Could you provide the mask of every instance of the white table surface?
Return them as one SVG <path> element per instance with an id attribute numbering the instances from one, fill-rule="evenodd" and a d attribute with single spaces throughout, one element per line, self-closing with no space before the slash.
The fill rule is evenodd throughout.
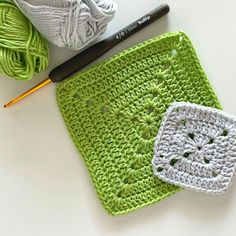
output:
<path id="1" fill-rule="evenodd" d="M 55 94 L 55 84 L 45 88 L 36 94 L 7 110 L 0 109 L 0 236 L 40 236 L 115 235 L 143 235 L 173 235 L 177 236 L 212 235 L 235 235 L 236 205 L 236 183 L 225 195 L 213 196 L 187 191 L 183 191 L 169 198 L 151 206 L 143 208 L 125 216 L 115 217 L 110 216 L 102 207 L 98 199 L 84 163 L 75 148 L 66 129 L 56 103 Z M 103 57 L 103 59 L 139 42 L 170 31 L 183 30 L 190 36 L 197 51 L 202 64 L 226 112 L 236 115 L 236 77 L 236 62 L 236 16 L 235 12 L 236 4 L 235 0 L 215 1 L 205 1 L 173 0 L 168 2 L 171 8 L 170 14 L 134 36 L 115 48 Z M 0 76 L 0 104 L 2 104 L 43 79 L 52 68 L 76 53 L 50 45 L 51 51 L 51 59 L 48 71 L 37 76 L 33 80 L 25 82 L 10 80 Z M 162 2 L 155 0 L 117 0 L 119 9 L 105 36 L 112 34 L 154 8 Z"/>

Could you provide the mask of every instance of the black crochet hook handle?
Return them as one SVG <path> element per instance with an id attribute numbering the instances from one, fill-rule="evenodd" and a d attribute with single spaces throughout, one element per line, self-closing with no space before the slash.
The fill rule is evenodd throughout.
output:
<path id="1" fill-rule="evenodd" d="M 155 21 L 169 12 L 170 8 L 167 4 L 161 4 L 161 5 L 149 13 L 139 19 L 125 28 L 106 39 L 92 46 L 73 57 L 57 67 L 50 72 L 49 77 L 51 81 L 56 82 L 62 81 L 93 61 L 118 44 Z"/>

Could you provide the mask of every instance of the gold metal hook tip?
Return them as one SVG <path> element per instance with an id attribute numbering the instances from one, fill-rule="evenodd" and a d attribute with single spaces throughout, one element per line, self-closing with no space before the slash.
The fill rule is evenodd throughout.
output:
<path id="1" fill-rule="evenodd" d="M 23 93 L 12 100 L 4 105 L 4 106 L 2 107 L 7 108 L 18 102 L 24 98 L 35 92 L 41 88 L 52 82 L 51 79 L 48 78 L 44 80 L 32 88 Z"/>

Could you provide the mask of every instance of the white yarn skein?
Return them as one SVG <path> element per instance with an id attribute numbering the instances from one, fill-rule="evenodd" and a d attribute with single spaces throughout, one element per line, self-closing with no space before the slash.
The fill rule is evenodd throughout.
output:
<path id="1" fill-rule="evenodd" d="M 97 38 L 100 35 L 106 31 L 107 25 L 113 18 L 116 10 L 116 4 L 111 0 L 14 0 L 17 5 L 29 19 L 40 33 L 51 42 L 60 47 L 66 47 L 75 50 L 81 49 Z"/>

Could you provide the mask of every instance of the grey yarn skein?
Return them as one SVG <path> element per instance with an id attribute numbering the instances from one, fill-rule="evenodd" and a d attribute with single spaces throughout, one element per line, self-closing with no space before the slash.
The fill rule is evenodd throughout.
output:
<path id="1" fill-rule="evenodd" d="M 60 47 L 66 47 L 75 50 L 81 49 L 93 41 L 100 35 L 105 32 L 108 24 L 113 19 L 116 9 L 116 4 L 111 0 L 14 0 L 17 5 L 32 23 L 35 27 L 47 40 Z"/>

